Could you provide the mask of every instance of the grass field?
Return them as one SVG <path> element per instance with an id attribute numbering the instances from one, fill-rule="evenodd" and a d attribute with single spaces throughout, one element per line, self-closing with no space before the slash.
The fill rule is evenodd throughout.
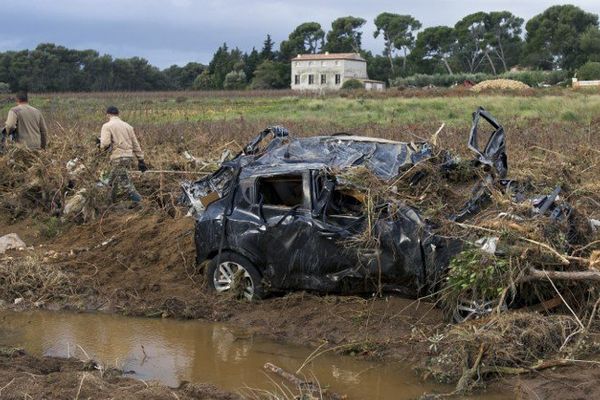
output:
<path id="1" fill-rule="evenodd" d="M 41 107 L 50 113 L 72 118 L 76 121 L 102 121 L 105 104 L 115 104 L 121 107 L 124 118 L 135 124 L 152 124 L 240 120 L 302 123 L 307 121 L 336 126 L 354 127 L 373 123 L 382 125 L 436 123 L 444 122 L 450 126 L 461 126 L 474 108 L 481 105 L 501 119 L 515 123 L 538 119 L 548 122 L 577 122 L 588 124 L 597 119 L 600 106 L 600 92 L 575 92 L 569 89 L 560 91 L 536 92 L 523 95 L 507 93 L 477 95 L 461 91 L 425 92 L 423 96 L 392 96 L 372 95 L 343 97 L 332 95 L 295 95 L 291 92 L 259 92 L 253 96 L 245 92 L 215 93 L 210 92 L 130 93 L 66 94 L 32 96 L 32 104 Z M 11 104 L 5 101 L 1 111 L 7 111 Z"/>

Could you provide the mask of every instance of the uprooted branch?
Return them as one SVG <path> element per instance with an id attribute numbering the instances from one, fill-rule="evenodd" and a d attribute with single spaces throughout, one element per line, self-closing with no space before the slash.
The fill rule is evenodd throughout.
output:
<path id="1" fill-rule="evenodd" d="M 585 271 L 565 271 L 543 270 L 533 268 L 529 268 L 527 273 L 521 281 L 525 282 L 533 280 L 544 280 L 548 279 L 557 280 L 584 281 L 600 281 L 600 271 L 587 270 Z"/>

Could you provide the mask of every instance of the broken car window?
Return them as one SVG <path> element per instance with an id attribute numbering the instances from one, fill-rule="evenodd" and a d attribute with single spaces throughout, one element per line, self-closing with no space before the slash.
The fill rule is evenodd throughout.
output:
<path id="1" fill-rule="evenodd" d="M 363 215 L 364 211 L 364 205 L 363 201 L 364 197 L 359 191 L 351 189 L 346 189 L 342 188 L 338 189 L 337 188 L 333 191 L 331 200 L 329 203 L 326 214 L 330 216 L 353 216 L 358 217 Z"/>
<path id="2" fill-rule="evenodd" d="M 257 198 L 257 202 L 262 202 L 263 205 L 268 206 L 268 205 L 290 207 L 302 206 L 304 203 L 303 178 L 301 174 L 283 175 L 258 178 L 256 182 Z"/>

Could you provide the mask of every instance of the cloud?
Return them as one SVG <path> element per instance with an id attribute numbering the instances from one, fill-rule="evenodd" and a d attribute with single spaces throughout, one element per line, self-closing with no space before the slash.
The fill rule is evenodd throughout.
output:
<path id="1" fill-rule="evenodd" d="M 374 27 L 372 22 L 376 15 L 385 11 L 413 15 L 422 22 L 424 27 L 436 25 L 452 25 L 462 17 L 474 11 L 508 10 L 527 19 L 553 4 L 552 0 L 523 1 L 519 0 L 488 0 L 484 2 L 469 0 L 433 0 L 407 3 L 396 0 L 381 0 L 374 2 L 351 0 L 306 0 L 302 1 L 270 0 L 66 0 L 30 0 L 26 1 L 13 1 L 3 5 L 2 16 L 4 21 L 18 21 L 19 33 L 15 33 L 16 24 L 0 23 L 0 51 L 35 47 L 38 43 L 52 42 L 74 48 L 91 48 L 120 57 L 143 56 L 159 67 L 166 67 L 174 63 L 183 64 L 189 61 L 208 62 L 218 46 L 225 42 L 231 47 L 238 47 L 246 51 L 261 47 L 267 33 L 279 44 L 299 23 L 316 20 L 327 30 L 335 18 L 349 15 L 360 16 L 368 21 L 363 30 L 363 46 L 378 53 L 383 49 L 382 38 L 373 38 Z M 581 0 L 572 2 L 589 12 L 600 13 L 600 1 Z"/>

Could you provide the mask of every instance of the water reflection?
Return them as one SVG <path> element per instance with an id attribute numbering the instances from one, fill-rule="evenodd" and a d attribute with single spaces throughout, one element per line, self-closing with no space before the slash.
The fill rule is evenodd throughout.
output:
<path id="1" fill-rule="evenodd" d="M 249 387 L 273 390 L 273 384 L 264 373 L 262 367 L 267 361 L 294 372 L 312 351 L 303 347 L 284 345 L 263 340 L 239 339 L 225 325 L 194 321 L 182 321 L 119 317 L 110 315 L 31 312 L 27 313 L 0 313 L 0 344 L 22 347 L 32 353 L 40 355 L 90 357 L 106 364 L 135 372 L 135 376 L 141 379 L 154 379 L 175 387 L 183 380 L 194 382 L 210 382 L 222 388 L 235 391 L 243 387 Z M 332 390 L 346 394 L 352 399 L 408 399 L 418 397 L 428 390 L 448 391 L 449 387 L 437 386 L 420 382 L 408 366 L 360 361 L 352 358 L 327 354 L 320 357 L 303 370 L 308 377 L 316 377 L 322 385 L 330 386 Z M 508 398 L 499 395 L 496 399 Z M 493 398 L 489 394 L 484 398 Z"/>

